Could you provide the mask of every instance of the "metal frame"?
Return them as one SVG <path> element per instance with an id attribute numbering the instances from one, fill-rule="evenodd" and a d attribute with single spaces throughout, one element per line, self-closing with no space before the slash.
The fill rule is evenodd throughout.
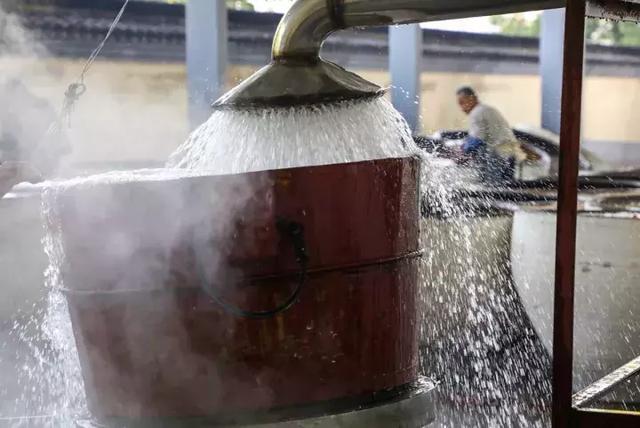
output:
<path id="1" fill-rule="evenodd" d="M 588 404 L 640 370 L 640 360 L 635 360 L 573 397 L 572 395 L 575 270 L 577 206 L 577 186 L 581 129 L 581 119 L 585 39 L 586 0 L 567 0 L 565 20 L 564 50 L 560 133 L 561 143 L 557 224 L 553 354 L 553 398 L 552 423 L 554 428 L 577 427 L 613 427 L 620 428 L 640 426 L 640 413 L 595 409 L 588 409 L 577 407 Z"/>
<path id="2" fill-rule="evenodd" d="M 628 379 L 636 375 L 640 370 L 640 356 L 625 365 L 581 391 L 577 393 L 573 396 L 573 406 L 578 409 L 585 408 L 591 403 L 604 396 L 618 385 Z"/>

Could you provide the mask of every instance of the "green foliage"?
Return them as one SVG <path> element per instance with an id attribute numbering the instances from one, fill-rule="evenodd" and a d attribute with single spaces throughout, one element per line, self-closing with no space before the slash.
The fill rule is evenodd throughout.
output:
<path id="1" fill-rule="evenodd" d="M 248 0 L 226 0 L 227 5 L 230 9 L 249 10 L 254 10 L 254 7 L 252 3 Z"/>
<path id="2" fill-rule="evenodd" d="M 541 20 L 539 15 L 534 20 L 526 19 L 523 14 L 513 14 L 511 15 L 492 16 L 490 20 L 492 24 L 500 28 L 500 32 L 507 35 L 520 36 L 537 37 L 540 32 L 540 26 Z"/>
<path id="3" fill-rule="evenodd" d="M 640 45 L 640 28 L 639 23 L 614 21 L 599 19 L 588 19 L 586 23 L 586 33 L 588 40 L 598 43 L 616 45 Z"/>
<path id="4" fill-rule="evenodd" d="M 586 24 L 586 38 L 591 42 L 603 44 L 635 46 L 640 46 L 640 24 L 633 22 L 623 22 L 588 18 Z M 521 14 L 513 14 L 509 15 L 495 16 L 491 17 L 491 23 L 499 27 L 501 33 L 507 35 L 536 37 L 540 35 L 541 18 L 540 14 L 534 19 L 527 19 Z"/>

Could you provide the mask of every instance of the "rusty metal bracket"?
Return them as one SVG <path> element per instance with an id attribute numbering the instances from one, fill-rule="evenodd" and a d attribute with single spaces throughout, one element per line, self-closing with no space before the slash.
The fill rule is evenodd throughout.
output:
<path id="1" fill-rule="evenodd" d="M 585 43 L 585 19 L 586 7 L 585 0 L 568 0 L 566 5 L 562 91 L 559 174 L 556 248 L 556 259 L 553 342 L 553 379 L 552 388 L 553 394 L 552 423 L 554 428 L 568 428 L 571 423 L 573 367 L 573 338 L 575 271 L 578 179 L 579 158 L 581 135 L 581 117 Z"/>
<path id="2" fill-rule="evenodd" d="M 630 378 L 639 372 L 640 372 L 640 357 L 638 357 L 601 379 L 579 392 L 573 396 L 573 407 L 578 408 L 582 408 L 584 407 L 605 395 L 619 384 Z"/>
<path id="3" fill-rule="evenodd" d="M 640 371 L 640 357 L 572 397 L 575 272 L 578 176 L 580 142 L 585 40 L 585 17 L 591 16 L 640 21 L 638 0 L 615 1 L 611 0 L 567 0 L 565 22 L 561 127 L 560 138 L 561 142 L 557 223 L 553 353 L 553 396 L 552 423 L 554 428 L 585 427 L 622 428 L 640 426 L 640 413 L 582 408 L 613 389 L 617 385 Z"/>

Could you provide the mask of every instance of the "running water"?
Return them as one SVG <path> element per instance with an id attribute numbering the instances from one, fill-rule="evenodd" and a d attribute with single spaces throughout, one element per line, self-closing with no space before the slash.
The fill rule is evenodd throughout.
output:
<path id="1" fill-rule="evenodd" d="M 428 172 L 424 190 L 425 218 L 422 225 L 423 246 L 427 250 L 423 261 L 421 298 L 424 311 L 421 347 L 423 370 L 440 381 L 437 411 L 441 428 L 453 428 L 470 426 L 518 428 L 549 426 L 549 405 L 551 393 L 549 357 L 530 324 L 513 282 L 510 264 L 510 246 L 512 214 L 492 207 L 491 201 L 479 199 L 458 199 L 449 168 L 434 168 Z"/>
<path id="2" fill-rule="evenodd" d="M 419 151 L 403 118 L 385 98 L 371 100 L 292 108 L 273 108 L 244 111 L 218 110 L 170 157 L 168 169 L 106 174 L 59 183 L 46 183 L 43 195 L 43 211 L 46 227 L 45 248 L 50 263 L 45 280 L 49 291 L 45 309 L 26 325 L 19 325 L 13 330 L 30 346 L 32 358 L 20 371 L 26 382 L 36 386 L 20 399 L 31 401 L 31 411 L 48 418 L 38 426 L 64 427 L 73 425 L 73 421 L 88 416 L 78 358 L 65 299 L 62 293 L 65 257 L 61 241 L 57 197 L 63 190 L 98 184 L 147 180 L 164 180 L 181 176 L 236 173 L 301 166 L 318 165 L 417 155 Z M 451 180 L 427 155 L 423 155 L 423 189 L 427 190 L 427 204 L 439 207 L 447 218 L 428 218 L 423 221 L 423 243 L 426 250 L 422 272 L 422 297 L 425 314 L 422 336 L 422 358 L 425 374 L 440 381 L 444 405 L 458 414 L 459 400 L 484 406 L 483 421 L 459 423 L 440 423 L 444 427 L 469 426 L 479 422 L 481 426 L 528 426 L 527 412 L 514 408 L 515 390 L 531 396 L 536 409 L 543 407 L 548 387 L 544 359 L 535 347 L 535 339 L 529 327 L 520 320 L 526 319 L 510 286 L 508 266 L 491 264 L 491 254 L 503 251 L 507 243 L 490 228 L 481 235 L 478 223 L 452 196 Z M 542 423 L 537 412 L 532 427 Z"/>
<path id="3" fill-rule="evenodd" d="M 371 100 L 346 101 L 332 104 L 282 108 L 259 108 L 240 111 L 216 110 L 207 122 L 200 126 L 170 158 L 169 167 L 214 171 L 219 174 L 278 169 L 292 167 L 321 165 L 408 156 L 418 152 L 409 127 L 398 111 L 384 97 Z"/>
<path id="4" fill-rule="evenodd" d="M 99 185 L 146 181 L 162 181 L 187 177 L 200 176 L 204 173 L 177 170 L 155 169 L 157 170 L 121 171 L 62 181 L 46 182 L 33 187 L 41 190 L 42 219 L 45 229 L 42 245 L 49 261 L 44 280 L 47 293 L 44 301 L 34 305 L 37 309 L 26 322 L 15 322 L 10 334 L 26 348 L 26 355 L 21 355 L 22 363 L 16 369 L 17 383 L 22 390 L 13 407 L 16 416 L 28 412 L 29 418 L 20 417 L 10 418 L 10 427 L 73 427 L 78 420 L 89 417 L 79 361 L 66 299 L 63 292 L 65 286 L 63 273 L 66 261 L 62 237 L 58 198 L 60 194 L 71 189 L 84 189 Z"/>
<path id="5" fill-rule="evenodd" d="M 11 334 L 28 347 L 26 363 L 18 369 L 19 382 L 25 389 L 15 406 L 17 414 L 25 410 L 37 417 L 36 427 L 72 427 L 76 420 L 89 417 L 78 356 L 65 297 L 63 275 L 66 261 L 61 237 L 58 196 L 64 192 L 98 185 L 133 182 L 166 180 L 187 177 L 235 173 L 300 166 L 328 164 L 413 155 L 418 153 L 407 124 L 387 100 L 380 98 L 363 102 L 345 102 L 324 106 L 255 110 L 245 112 L 217 111 L 172 155 L 166 169 L 116 172 L 58 182 L 48 182 L 37 186 L 42 192 L 42 209 L 45 234 L 43 245 L 50 263 L 45 273 L 46 299 L 29 321 L 15 325 Z M 34 419 L 15 418 L 11 426 L 32 426 Z"/>

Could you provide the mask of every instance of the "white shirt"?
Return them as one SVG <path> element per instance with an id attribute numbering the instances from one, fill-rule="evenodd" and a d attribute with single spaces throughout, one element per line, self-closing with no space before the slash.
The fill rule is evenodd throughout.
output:
<path id="1" fill-rule="evenodd" d="M 479 102 L 469 114 L 469 135 L 483 141 L 498 154 L 504 158 L 515 158 L 517 162 L 526 159 L 526 154 L 522 149 L 509 124 L 498 110 L 490 106 L 480 103 Z"/>

